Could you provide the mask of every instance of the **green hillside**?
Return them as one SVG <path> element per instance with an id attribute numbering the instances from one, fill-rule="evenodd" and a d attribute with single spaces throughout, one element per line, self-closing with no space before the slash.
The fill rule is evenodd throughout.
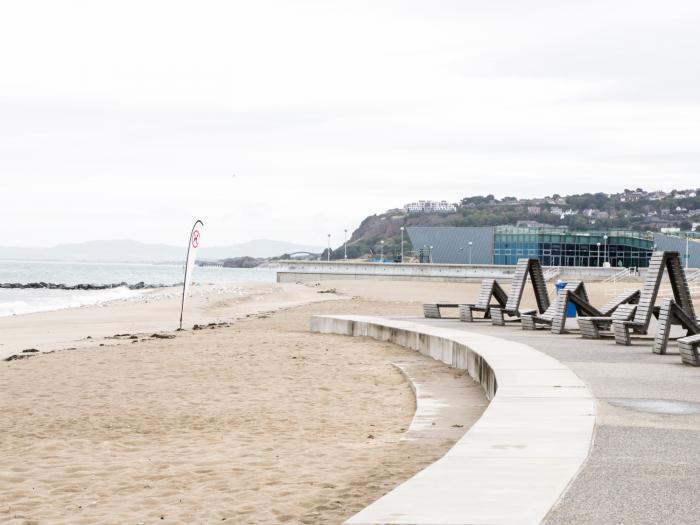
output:
<path id="1" fill-rule="evenodd" d="M 385 257 L 398 257 L 400 250 L 400 227 L 419 226 L 481 226 L 514 225 L 521 221 L 525 221 L 576 230 L 626 229 L 641 231 L 659 231 L 663 228 L 678 228 L 685 231 L 700 223 L 700 189 L 648 192 L 640 188 L 634 190 L 627 189 L 618 194 L 588 193 L 563 196 L 557 194 L 533 199 L 518 199 L 514 197 L 497 198 L 493 195 L 465 197 L 455 205 L 456 211 L 439 213 L 409 213 L 402 209 L 390 210 L 382 214 L 367 217 L 352 234 L 347 244 L 348 258 L 363 258 L 372 253 L 378 256 L 383 239 Z M 331 259 L 343 259 L 344 253 L 342 245 L 332 251 Z M 405 251 L 412 250 L 409 238 L 405 235 Z"/>

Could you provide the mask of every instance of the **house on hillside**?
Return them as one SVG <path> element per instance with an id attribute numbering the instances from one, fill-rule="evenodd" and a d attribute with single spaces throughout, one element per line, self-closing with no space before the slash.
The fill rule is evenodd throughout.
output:
<path id="1" fill-rule="evenodd" d="M 451 204 L 444 200 L 440 201 L 420 200 L 420 201 L 404 205 L 405 211 L 409 213 L 444 213 L 455 212 L 457 208 L 454 204 Z"/>

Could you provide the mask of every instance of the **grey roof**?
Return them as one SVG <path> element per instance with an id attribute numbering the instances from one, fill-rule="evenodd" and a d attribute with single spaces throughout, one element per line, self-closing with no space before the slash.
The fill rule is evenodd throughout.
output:
<path id="1" fill-rule="evenodd" d="M 661 250 L 678 251 L 681 255 L 684 267 L 686 260 L 686 239 L 670 235 L 660 234 L 654 234 L 654 241 L 657 250 Z M 691 240 L 687 243 L 689 258 L 689 262 L 688 266 L 692 268 L 700 268 L 700 242 Z"/>
<path id="2" fill-rule="evenodd" d="M 471 251 L 471 264 L 493 264 L 494 227 L 407 227 L 407 233 L 416 252 L 422 248 L 432 246 L 432 259 L 433 263 L 454 264 L 462 264 L 469 263 L 469 242 L 472 242 Z"/>

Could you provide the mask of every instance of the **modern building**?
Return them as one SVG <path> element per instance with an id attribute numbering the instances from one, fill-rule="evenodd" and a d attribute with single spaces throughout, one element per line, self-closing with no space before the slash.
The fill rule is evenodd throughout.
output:
<path id="1" fill-rule="evenodd" d="M 676 236 L 677 235 L 654 234 L 654 243 L 657 250 L 669 250 L 678 251 L 682 256 L 685 266 L 686 260 L 688 268 L 700 268 L 700 239 L 692 234 L 692 232 L 687 233 L 688 238 Z"/>
<path id="2" fill-rule="evenodd" d="M 545 266 L 602 266 L 608 263 L 614 267 L 647 267 L 654 247 L 654 238 L 652 234 L 626 230 L 596 231 L 569 231 L 564 228 L 522 228 L 507 226 L 494 227 L 494 264 L 516 264 L 518 259 L 524 257 L 537 257 Z"/>
<path id="3" fill-rule="evenodd" d="M 462 264 L 493 264 L 493 246 L 494 236 L 492 227 L 408 227 L 406 230 L 416 254 L 422 262 Z"/>
<path id="4" fill-rule="evenodd" d="M 408 227 L 407 232 L 415 250 L 425 262 L 463 264 L 489 264 L 515 265 L 520 257 L 536 257 L 546 266 L 603 266 L 606 262 L 615 267 L 647 267 L 654 248 L 676 250 L 684 254 L 688 243 L 689 267 L 700 267 L 700 242 L 691 239 L 687 244 L 685 239 L 673 236 L 626 230 L 592 231 L 568 231 L 564 228 L 499 226 L 495 227 Z"/>

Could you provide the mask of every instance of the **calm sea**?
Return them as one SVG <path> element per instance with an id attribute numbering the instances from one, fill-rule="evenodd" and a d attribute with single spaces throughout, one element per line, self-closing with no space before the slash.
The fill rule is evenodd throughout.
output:
<path id="1" fill-rule="evenodd" d="M 23 261 L 0 261 L 0 283 L 22 283 L 41 282 L 70 285 L 85 284 L 138 283 L 172 285 L 183 281 L 184 265 L 105 263 L 45 262 Z M 112 300 L 139 297 L 143 292 L 122 287 L 105 290 L 86 291 L 76 290 L 23 289 L 0 289 L 0 317 L 5 316 L 97 304 Z M 225 284 L 255 281 L 260 282 L 274 282 L 276 278 L 275 270 L 260 268 L 248 269 L 205 267 L 195 267 L 193 275 L 193 282 L 204 284 Z"/>

